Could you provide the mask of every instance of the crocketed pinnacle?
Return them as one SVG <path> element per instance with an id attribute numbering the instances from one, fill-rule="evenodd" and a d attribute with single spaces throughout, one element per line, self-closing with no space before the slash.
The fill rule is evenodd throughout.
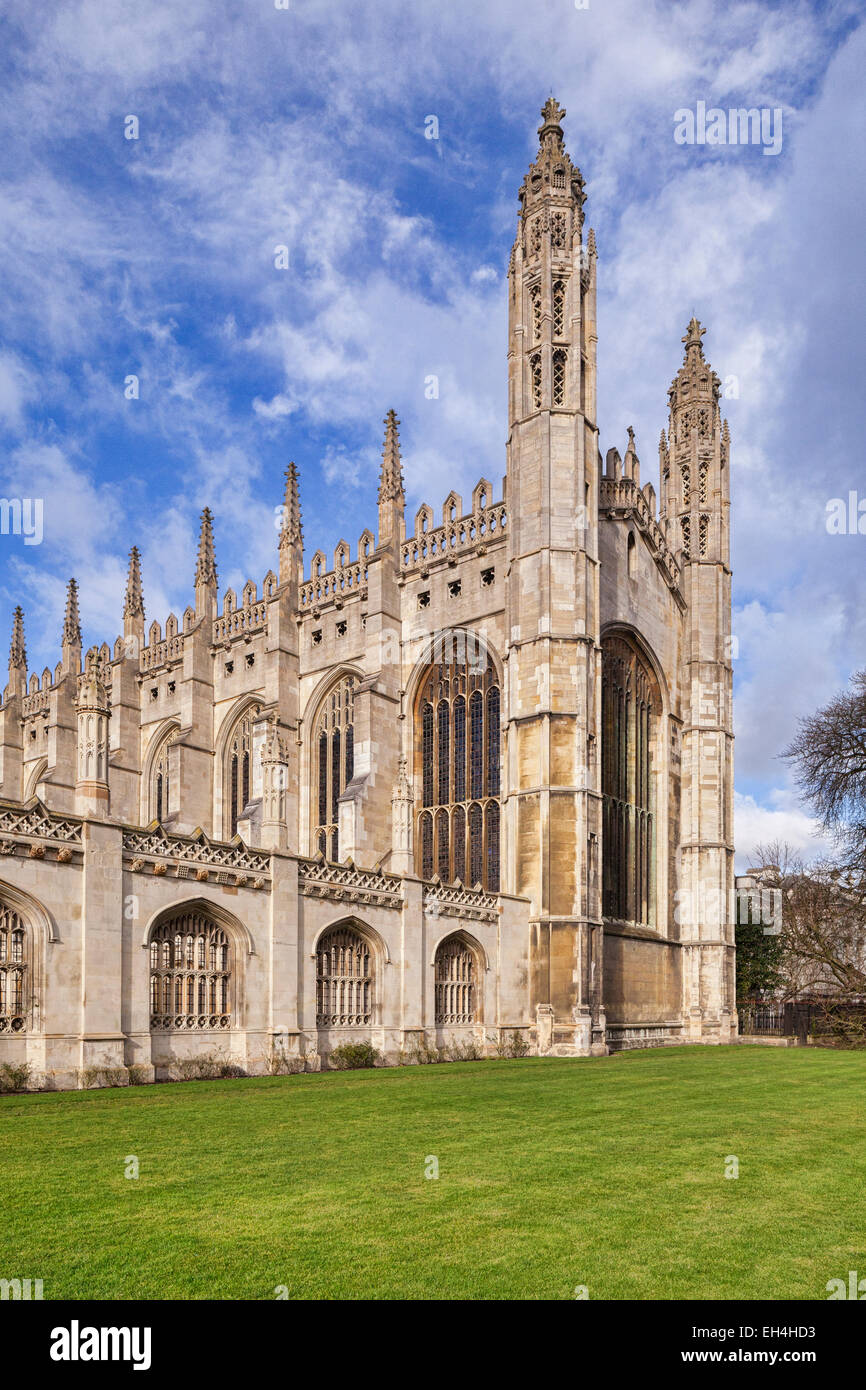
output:
<path id="1" fill-rule="evenodd" d="M 16 606 L 13 616 L 13 623 L 9 657 L 9 668 L 18 667 L 26 668 L 26 651 L 23 618 L 23 610 L 20 606 Z"/>
<path id="2" fill-rule="evenodd" d="M 201 516 L 201 528 L 195 579 L 195 585 L 217 585 L 217 576 L 212 525 L 213 518 L 209 508 L 205 507 Z"/>
<path id="3" fill-rule="evenodd" d="M 68 583 L 62 639 L 63 644 L 81 644 L 81 633 L 77 581 L 72 577 Z"/>
<path id="4" fill-rule="evenodd" d="M 123 613 L 124 618 L 143 618 L 145 613 L 141 578 L 140 561 L 140 555 L 137 547 L 133 546 L 130 552 Z"/>
<path id="5" fill-rule="evenodd" d="M 299 493 L 299 475 L 295 463 L 291 462 L 286 470 L 285 495 L 283 514 L 279 543 L 280 549 L 296 545 L 302 546 L 303 534 Z"/>
<path id="6" fill-rule="evenodd" d="M 383 457 L 378 498 L 379 503 L 394 501 L 405 502 L 404 486 L 398 429 L 400 422 L 392 408 L 385 418 L 386 430 L 383 453 Z"/>

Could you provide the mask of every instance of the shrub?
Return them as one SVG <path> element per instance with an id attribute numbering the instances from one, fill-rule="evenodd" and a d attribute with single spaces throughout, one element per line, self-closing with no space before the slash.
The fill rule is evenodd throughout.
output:
<path id="1" fill-rule="evenodd" d="M 13 1093 L 25 1091 L 31 1087 L 32 1075 L 32 1070 L 29 1064 L 25 1063 L 17 1065 L 3 1062 L 0 1066 L 0 1093 Z"/>
<path id="2" fill-rule="evenodd" d="M 370 1043 L 361 1042 L 357 1043 L 344 1043 L 332 1050 L 328 1057 L 329 1068 L 337 1070 L 344 1070 L 370 1068 L 375 1067 L 382 1060 L 380 1052 Z"/>
<path id="3" fill-rule="evenodd" d="M 176 1060 L 171 1064 L 170 1071 L 171 1079 L 180 1081 L 217 1079 L 221 1076 L 224 1059 L 214 1054 L 202 1054 L 198 1056 Z"/>
<path id="4" fill-rule="evenodd" d="M 130 1086 L 146 1084 L 147 1078 L 147 1069 L 144 1065 L 138 1064 L 131 1064 L 128 1068 L 128 1083 Z"/>
<path id="5" fill-rule="evenodd" d="M 501 1058 L 519 1058 L 527 1056 L 530 1050 L 530 1046 L 526 1037 L 517 1029 L 503 1031 L 496 1045 L 497 1056 Z"/>
<path id="6" fill-rule="evenodd" d="M 452 1043 L 446 1050 L 449 1060 L 454 1061 L 471 1061 L 482 1060 L 485 1056 L 483 1048 L 476 1039 L 471 1038 Z"/>
<path id="7" fill-rule="evenodd" d="M 126 1067 L 113 1068 L 99 1066 L 79 1069 L 78 1076 L 81 1089 L 116 1087 L 128 1084 L 128 1073 Z"/>
<path id="8" fill-rule="evenodd" d="M 421 1041 L 415 1044 L 405 1055 L 405 1059 L 408 1064 L 421 1065 L 436 1064 L 448 1060 L 447 1049 L 431 1046 L 425 1036 Z"/>

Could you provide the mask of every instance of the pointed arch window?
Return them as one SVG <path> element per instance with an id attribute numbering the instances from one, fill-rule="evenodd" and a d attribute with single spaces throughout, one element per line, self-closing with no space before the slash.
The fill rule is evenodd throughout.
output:
<path id="1" fill-rule="evenodd" d="M 661 698 L 653 674 L 633 646 L 618 634 L 602 641 L 603 744 L 602 749 L 603 799 L 603 916 L 645 925 L 654 924 L 654 843 L 653 748 Z"/>
<path id="2" fill-rule="evenodd" d="M 701 463 L 699 469 L 699 499 L 700 505 L 704 506 L 707 504 L 708 488 L 708 477 L 709 467 L 707 463 Z"/>
<path id="3" fill-rule="evenodd" d="M 553 286 L 553 337 L 561 340 L 565 335 L 565 283 L 561 280 L 555 280 Z"/>
<path id="4" fill-rule="evenodd" d="M 150 940 L 150 992 L 151 1030 L 224 1031 L 232 1028 L 231 1001 L 232 955 L 228 934 L 204 913 L 196 910 L 184 910 L 174 914 L 153 929 Z"/>
<path id="5" fill-rule="evenodd" d="M 540 354 L 535 354 L 530 360 L 532 398 L 534 410 L 540 409 L 542 404 L 542 367 Z"/>
<path id="6" fill-rule="evenodd" d="M 540 286 L 535 285 L 530 292 L 532 323 L 532 340 L 534 344 L 540 342 L 541 336 L 541 291 Z"/>
<path id="7" fill-rule="evenodd" d="M 553 406 L 563 406 L 565 397 L 566 374 L 567 354 L 565 349 L 556 349 L 553 354 Z"/>
<path id="8" fill-rule="evenodd" d="M 149 819 L 163 822 L 176 808 L 173 803 L 173 790 L 170 763 L 170 749 L 177 739 L 180 730 L 173 728 L 163 735 L 154 757 L 151 768 Z"/>
<path id="9" fill-rule="evenodd" d="M 690 517 L 684 517 L 681 519 L 682 537 L 682 545 L 684 557 L 690 559 Z"/>
<path id="10" fill-rule="evenodd" d="M 247 710 L 236 723 L 229 741 L 227 752 L 228 819 L 230 838 L 237 833 L 238 824 L 251 797 L 253 782 L 253 726 L 261 711 L 261 707 L 257 705 Z"/>
<path id="11" fill-rule="evenodd" d="M 699 519 L 699 554 L 700 558 L 706 558 L 708 551 L 709 529 L 709 515 L 701 515 Z"/>
<path id="12" fill-rule="evenodd" d="M 474 951 L 458 936 L 452 936 L 443 941 L 437 949 L 434 962 L 434 1001 L 435 1023 L 441 1026 L 476 1023 L 477 1005 L 477 964 Z"/>
<path id="13" fill-rule="evenodd" d="M 686 508 L 690 505 L 691 497 L 691 474 L 689 465 L 682 465 L 682 482 L 683 504 Z"/>
<path id="14" fill-rule="evenodd" d="M 491 657 L 479 649 L 470 656 L 460 647 L 473 639 L 459 632 L 450 639 L 446 659 L 431 666 L 423 681 L 416 706 L 416 757 L 420 766 L 421 794 L 417 821 L 416 868 L 425 880 L 436 874 L 446 883 L 457 880 L 472 887 L 479 882 L 486 891 L 499 892 L 501 749 L 501 692 Z"/>
<path id="15" fill-rule="evenodd" d="M 368 1025 L 372 1022 L 374 977 L 372 952 L 368 943 L 353 927 L 337 927 L 329 930 L 320 939 L 316 952 L 317 1026 L 322 1027 L 347 1027 Z"/>
<path id="16" fill-rule="evenodd" d="M 326 695 L 319 710 L 313 739 L 315 779 L 313 791 L 313 852 L 321 852 L 329 861 L 338 862 L 340 857 L 339 836 L 339 800 L 354 775 L 354 744 L 353 713 L 355 676 L 345 676 Z"/>
<path id="17" fill-rule="evenodd" d="M 27 933 L 23 919 L 15 911 L 0 900 L 0 1033 L 18 1033 L 26 1030 L 29 958 Z"/>

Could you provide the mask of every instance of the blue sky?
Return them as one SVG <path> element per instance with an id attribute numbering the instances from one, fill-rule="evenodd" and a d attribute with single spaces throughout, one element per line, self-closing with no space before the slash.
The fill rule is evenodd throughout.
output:
<path id="1" fill-rule="evenodd" d="M 863 497 L 866 142 L 866 40 L 857 4 L 651 3 L 647 0 L 521 1 L 289 0 L 285 11 L 266 0 L 139 1 L 132 7 L 80 0 L 50 6 L 7 0 L 0 26 L 4 99 L 0 126 L 0 428 L 4 495 L 45 498 L 43 544 L 0 535 L 0 634 L 6 642 L 14 603 L 23 604 L 31 670 L 57 662 L 66 579 L 79 578 L 85 644 L 118 635 L 128 547 L 140 545 L 148 622 L 191 602 L 198 512 L 212 506 L 221 584 L 239 588 L 275 564 L 274 514 L 287 461 L 300 466 L 307 556 L 375 525 L 375 487 L 386 409 L 400 415 L 410 518 L 423 500 L 437 507 L 453 485 L 467 498 L 479 476 L 502 479 L 505 435 L 505 273 L 522 177 L 536 149 L 540 105 L 551 91 L 567 109 L 566 144 L 587 180 L 587 215 L 599 241 L 599 411 L 603 451 L 634 426 L 644 475 L 657 479 L 657 443 L 686 322 L 694 311 L 708 327 L 704 350 L 721 378 L 736 377 L 738 397 L 725 402 L 732 433 L 738 848 L 780 836 L 807 847 L 812 828 L 778 756 L 800 715 L 814 709 L 866 661 L 866 536 L 827 535 L 826 503 L 855 489 Z M 696 104 L 781 108 L 784 144 L 775 158 L 757 147 L 677 145 L 673 113 Z M 289 246 L 289 269 L 274 268 L 274 246 Z M 124 379 L 139 376 L 140 399 L 125 400 Z M 440 377 L 439 399 L 424 398 L 427 375 Z M 123 138 L 127 116 L 138 117 L 139 139 Z M 439 140 L 424 138 L 429 115 L 439 120 Z"/>

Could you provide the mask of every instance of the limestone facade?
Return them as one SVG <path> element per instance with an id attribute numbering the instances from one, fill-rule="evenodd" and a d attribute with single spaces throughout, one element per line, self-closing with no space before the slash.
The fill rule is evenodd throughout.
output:
<path id="1" fill-rule="evenodd" d="M 596 410 L 596 240 L 584 227 L 584 181 L 564 149 L 560 108 L 545 104 L 538 155 L 523 183 L 509 272 L 508 433 L 504 482 L 480 479 L 467 503 L 453 491 L 438 511 L 423 505 L 408 528 L 397 416 L 387 413 L 376 530 L 306 558 L 296 468 L 289 465 L 279 517 L 277 570 L 219 595 L 212 516 L 204 510 L 192 602 L 182 615 L 147 625 L 138 550 L 132 549 L 120 636 L 82 654 L 76 581 L 70 581 L 60 660 L 53 671 L 28 673 L 23 614 L 16 609 L 0 732 L 0 1061 L 27 1061 L 53 1085 L 75 1085 L 94 1067 L 160 1078 L 180 1059 L 217 1051 L 255 1073 L 282 1057 L 324 1056 L 342 1040 L 371 1039 L 392 1062 L 425 1038 L 431 1045 L 469 1038 L 488 1050 L 517 1035 L 536 1052 L 577 1055 L 685 1040 L 727 1043 L 736 1031 L 734 1002 L 729 432 L 719 412 L 719 380 L 703 356 L 701 324 L 691 320 L 660 446 L 660 497 L 641 478 L 635 439 L 601 457 Z"/>

